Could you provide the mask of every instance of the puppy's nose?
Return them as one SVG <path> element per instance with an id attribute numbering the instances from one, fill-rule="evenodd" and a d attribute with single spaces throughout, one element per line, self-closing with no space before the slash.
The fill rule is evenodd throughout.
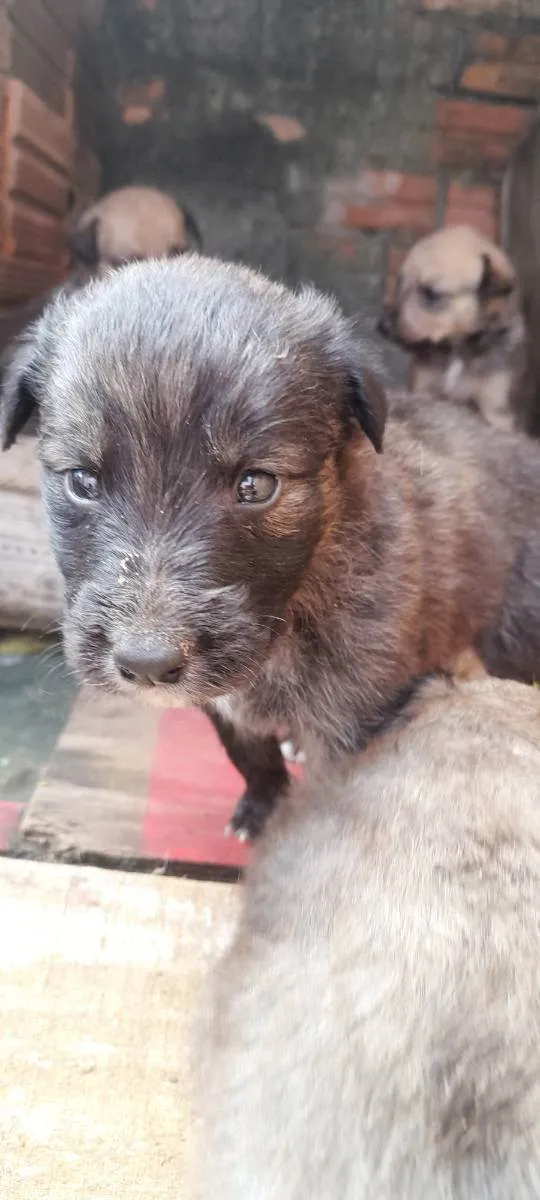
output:
<path id="1" fill-rule="evenodd" d="M 185 650 L 178 647 L 159 638 L 147 637 L 142 639 L 125 641 L 116 650 L 114 654 L 115 664 L 122 678 L 128 681 L 152 685 L 161 684 L 174 684 L 180 679 L 186 660 Z"/>

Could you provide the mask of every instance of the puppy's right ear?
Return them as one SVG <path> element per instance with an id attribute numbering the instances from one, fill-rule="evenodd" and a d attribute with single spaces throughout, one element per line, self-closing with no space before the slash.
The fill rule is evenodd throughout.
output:
<path id="1" fill-rule="evenodd" d="M 96 266 L 99 261 L 98 230 L 99 221 L 97 217 L 88 222 L 77 226 L 68 235 L 68 242 L 73 260 L 90 267 Z"/>
<path id="2" fill-rule="evenodd" d="M 9 449 L 38 406 L 39 373 L 37 355 L 37 346 L 34 336 L 28 335 L 2 364 L 0 383 L 0 444 L 3 450 Z"/>

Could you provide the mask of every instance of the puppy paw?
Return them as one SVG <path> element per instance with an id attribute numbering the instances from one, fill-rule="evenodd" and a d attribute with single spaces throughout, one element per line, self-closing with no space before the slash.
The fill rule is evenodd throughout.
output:
<path id="1" fill-rule="evenodd" d="M 242 843 L 256 840 L 262 833 L 268 817 L 275 807 L 279 798 L 279 792 L 271 789 L 254 791 L 248 788 L 241 797 L 225 830 L 226 836 L 234 836 Z"/>

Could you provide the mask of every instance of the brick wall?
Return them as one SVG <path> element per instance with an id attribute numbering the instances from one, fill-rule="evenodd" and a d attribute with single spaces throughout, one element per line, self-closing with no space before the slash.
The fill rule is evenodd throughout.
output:
<path id="1" fill-rule="evenodd" d="M 498 234 L 501 180 L 508 158 L 530 119 L 540 95 L 540 0 L 303 0 L 182 0 L 108 0 L 98 49 L 110 87 L 103 98 L 101 151 L 107 187 L 133 179 L 158 181 L 188 202 L 199 215 L 208 251 L 248 261 L 292 282 L 306 278 L 337 294 L 348 311 L 360 312 L 369 328 L 407 247 L 418 237 L 441 224 L 466 220 L 493 237 Z"/>
<path id="2" fill-rule="evenodd" d="M 73 197 L 76 203 L 86 203 L 99 191 L 100 175 L 99 161 L 86 140 L 78 135 L 75 94 L 75 67 L 84 73 L 84 53 L 78 54 L 86 29 L 91 29 L 102 14 L 94 0 L 0 0 L 0 311 L 7 311 L 54 285 L 64 275 L 66 264 L 65 224 Z"/>
<path id="3" fill-rule="evenodd" d="M 198 214 L 208 251 L 251 263 L 291 282 L 308 279 L 336 294 L 348 311 L 359 312 L 370 329 L 384 294 L 388 294 L 403 254 L 414 239 L 444 222 L 468 221 L 494 237 L 498 232 L 501 181 L 508 158 L 534 112 L 540 93 L 540 0 L 264 0 L 106 0 L 101 28 L 78 74 L 79 126 L 98 147 L 106 189 L 133 180 L 167 186 Z M 58 48 L 41 83 L 41 100 L 60 115 Z M 31 0 L 52 14 L 69 0 Z M 30 53 L 17 53 L 22 77 L 28 81 Z"/>

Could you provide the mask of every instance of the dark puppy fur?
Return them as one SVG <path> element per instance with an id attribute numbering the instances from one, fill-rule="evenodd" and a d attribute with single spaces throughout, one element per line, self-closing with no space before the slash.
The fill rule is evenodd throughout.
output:
<path id="1" fill-rule="evenodd" d="M 308 289 L 296 295 L 246 269 L 190 255 L 173 262 L 132 265 L 51 308 L 22 347 L 4 386 L 4 444 L 10 445 L 35 405 L 39 406 L 45 496 L 54 547 L 66 584 L 65 640 L 68 658 L 83 681 L 166 706 L 191 703 L 210 710 L 233 760 L 246 778 L 247 791 L 233 824 L 256 833 L 288 779 L 274 732 L 284 726 L 305 749 L 314 768 L 318 753 L 333 756 L 358 750 L 405 703 L 418 677 L 437 669 L 451 669 L 458 655 L 475 643 L 490 667 L 526 680 L 540 668 L 540 453 L 525 436 L 496 434 L 470 413 L 439 404 L 396 403 L 385 432 L 385 397 L 366 364 L 370 361 L 333 302 Z"/>
<path id="2" fill-rule="evenodd" d="M 203 1200 L 367 1200 L 536 1200 L 540 1194 L 540 695 L 532 688 L 490 680 L 481 684 L 431 685 L 409 726 L 374 743 L 347 771 L 288 803 L 273 819 L 248 874 L 239 928 L 233 945 L 215 972 L 194 1069 L 200 1084 L 201 1148 L 193 1194 Z"/>

